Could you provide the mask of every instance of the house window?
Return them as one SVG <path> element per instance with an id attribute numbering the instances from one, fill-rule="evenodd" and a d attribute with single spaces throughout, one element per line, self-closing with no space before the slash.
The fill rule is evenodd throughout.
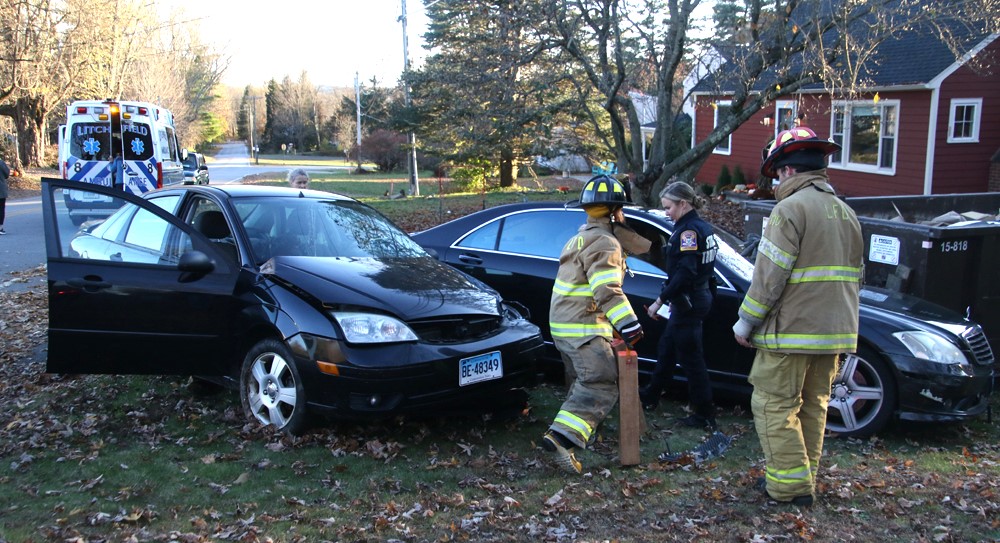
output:
<path id="1" fill-rule="evenodd" d="M 797 105 L 795 101 L 785 100 L 781 100 L 776 103 L 775 118 L 775 138 L 778 132 L 794 128 L 797 111 Z"/>
<path id="2" fill-rule="evenodd" d="M 832 155 L 830 161 L 830 166 L 845 169 L 877 173 L 894 174 L 897 143 L 899 101 L 883 100 L 877 103 L 873 101 L 834 103 L 831 122 L 831 135 L 833 140 L 842 146 L 842 150 Z"/>
<path id="3" fill-rule="evenodd" d="M 725 122 L 727 118 L 731 115 L 731 102 L 727 101 L 720 101 L 713 104 L 715 111 L 714 128 Z M 732 136 L 730 134 L 714 148 L 713 153 L 720 154 L 729 155 L 731 151 Z"/>
<path id="4" fill-rule="evenodd" d="M 982 98 L 976 99 L 953 99 L 951 103 L 949 124 L 948 143 L 979 143 L 980 122 L 982 106 Z"/>

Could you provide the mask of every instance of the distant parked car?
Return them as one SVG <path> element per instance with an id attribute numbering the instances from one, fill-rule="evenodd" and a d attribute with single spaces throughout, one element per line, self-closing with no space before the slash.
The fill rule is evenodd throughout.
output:
<path id="1" fill-rule="evenodd" d="M 199 376 L 238 389 L 246 416 L 293 434 L 303 431 L 311 414 L 324 413 L 349 417 L 381 417 L 403 413 L 431 413 L 443 409 L 476 412 L 509 405 L 513 390 L 536 379 L 536 358 L 545 347 L 538 329 L 490 288 L 434 258 L 377 211 L 353 199 L 320 191 L 248 185 L 176 186 L 136 196 L 96 185 L 44 178 L 42 196 L 48 262 L 49 312 L 48 371 L 57 373 L 176 374 Z M 118 209 L 108 219 L 77 229 L 68 216 L 61 195 L 70 190 L 114 199 Z"/>
<path id="2" fill-rule="evenodd" d="M 884 290 L 864 288 L 861 295 L 859 347 L 857 353 L 844 357 L 832 388 L 827 429 L 846 436 L 866 436 L 878 431 L 894 416 L 911 420 L 962 420 L 986 412 L 994 370 L 994 356 L 980 326 L 947 309 L 919 299 Z M 497 289 L 506 300 L 523 303 L 551 346 L 548 322 L 549 301 L 562 247 L 586 220 L 583 210 L 558 203 L 539 202 L 496 206 L 412 235 L 415 240 L 442 260 Z M 755 351 L 738 346 L 731 330 L 751 279 L 754 266 L 721 239 L 716 274 L 719 285 L 716 300 L 704 326 L 705 355 L 713 386 L 749 394 L 747 378 Z M 664 322 L 651 320 L 641 308 L 655 300 L 665 278 L 662 250 L 674 226 L 663 211 L 631 207 L 624 209 L 629 225 L 654 243 L 649 254 L 629 256 L 624 289 L 647 334 L 637 346 L 643 379 L 647 379 L 656 361 L 656 344 Z M 685 373 L 679 369 L 674 374 L 681 380 Z M 556 361 L 554 348 L 547 352 Z"/>
<path id="3" fill-rule="evenodd" d="M 183 159 L 182 163 L 184 176 L 184 184 L 208 185 L 210 181 L 208 168 L 203 154 L 195 152 L 188 152 L 187 157 Z"/>

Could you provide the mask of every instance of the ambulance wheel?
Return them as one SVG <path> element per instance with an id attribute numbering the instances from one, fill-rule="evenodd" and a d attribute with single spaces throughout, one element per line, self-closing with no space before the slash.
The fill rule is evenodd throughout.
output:
<path id="1" fill-rule="evenodd" d="M 240 390 L 241 402 L 244 413 L 265 425 L 271 425 L 291 436 L 300 435 L 306 428 L 306 400 L 305 391 L 299 373 L 289 350 L 282 342 L 272 339 L 266 339 L 257 343 L 247 354 L 243 363 L 240 378 Z"/>
<path id="2" fill-rule="evenodd" d="M 859 345 L 857 353 L 842 355 L 832 386 L 826 429 L 842 437 L 867 437 L 883 429 L 890 420 L 895 410 L 897 392 L 894 377 L 886 362 L 870 348 Z"/>

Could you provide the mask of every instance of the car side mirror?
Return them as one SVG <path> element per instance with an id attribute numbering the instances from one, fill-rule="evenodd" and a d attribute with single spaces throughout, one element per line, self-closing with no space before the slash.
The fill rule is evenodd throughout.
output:
<path id="1" fill-rule="evenodd" d="M 211 272 L 215 269 L 215 265 L 208 255 L 200 251 L 192 250 L 182 254 L 179 260 L 177 267 L 179 271 L 184 272 L 181 277 L 180 282 L 186 282 L 192 281 Z"/>
<path id="2" fill-rule="evenodd" d="M 199 171 L 207 171 L 208 169 L 206 165 L 203 165 L 198 168 Z"/>

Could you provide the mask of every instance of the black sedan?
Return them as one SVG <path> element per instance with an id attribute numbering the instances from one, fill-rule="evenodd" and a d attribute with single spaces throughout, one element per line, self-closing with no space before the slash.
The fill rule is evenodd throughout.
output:
<path id="1" fill-rule="evenodd" d="M 894 416 L 911 420 L 957 420 L 979 415 L 987 409 L 994 368 L 994 356 L 980 326 L 945 308 L 890 291 L 865 288 L 862 292 L 858 353 L 844 357 L 832 388 L 828 429 L 841 435 L 864 436 L 878 431 Z M 551 346 L 548 324 L 549 301 L 562 246 L 586 220 L 582 210 L 554 202 L 514 204 L 490 208 L 411 235 L 419 243 L 442 260 L 495 288 L 506 300 L 523 303 Z M 731 328 L 737 319 L 737 311 L 752 278 L 753 265 L 722 240 L 717 265 L 718 295 L 704 326 L 705 355 L 713 386 L 745 394 L 751 391 L 746 380 L 755 352 L 737 345 Z M 672 231 L 672 223 L 663 211 L 630 207 L 625 210 L 628 224 L 654 243 L 650 253 L 629 257 L 624 289 L 647 334 L 637 347 L 643 379 L 648 378 L 656 359 L 656 343 L 664 322 L 650 320 L 642 309 L 656 298 L 665 277 L 662 250 Z M 683 378 L 683 371 L 677 370 L 677 379 Z"/>
<path id="2" fill-rule="evenodd" d="M 456 412 L 487 409 L 510 397 L 511 389 L 535 381 L 537 356 L 545 349 L 538 329 L 493 290 L 435 259 L 378 212 L 353 199 L 324 192 L 265 186 L 180 186 L 149 192 L 141 198 L 100 186 L 57 179 L 44 179 L 42 193 L 48 264 L 49 312 L 48 371 L 57 373 L 190 374 L 238 388 L 246 415 L 295 435 L 305 429 L 312 413 L 359 417 L 448 409 Z M 87 222 L 78 230 L 65 210 L 63 192 L 76 191 L 85 198 L 112 198 L 118 208 L 107 220 Z"/>

